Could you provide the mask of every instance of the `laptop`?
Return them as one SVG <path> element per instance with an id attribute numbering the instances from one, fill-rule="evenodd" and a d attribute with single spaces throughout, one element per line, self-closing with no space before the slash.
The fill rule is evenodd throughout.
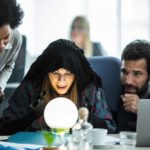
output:
<path id="1" fill-rule="evenodd" d="M 136 146 L 139 147 L 146 147 L 150 146 L 150 99 L 140 99 L 138 107 L 137 123 L 136 129 L 137 135 L 136 142 Z"/>

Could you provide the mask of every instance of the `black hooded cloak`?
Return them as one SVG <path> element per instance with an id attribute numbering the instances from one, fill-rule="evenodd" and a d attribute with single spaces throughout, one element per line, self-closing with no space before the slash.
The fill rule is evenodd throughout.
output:
<path id="1" fill-rule="evenodd" d="M 34 63 L 33 63 L 24 79 L 24 80 L 28 80 L 35 81 L 36 86 L 41 87 L 41 86 L 43 79 L 48 72 L 52 72 L 61 68 L 63 68 L 75 74 L 76 79 L 77 83 L 77 87 L 78 93 L 81 93 L 86 87 L 89 83 L 90 82 L 95 82 L 96 86 L 101 86 L 101 78 L 94 72 L 86 58 L 82 49 L 75 45 L 75 43 L 68 40 L 62 39 L 58 39 L 60 40 L 57 40 L 48 45 L 48 46 L 44 51 L 37 59 Z"/>

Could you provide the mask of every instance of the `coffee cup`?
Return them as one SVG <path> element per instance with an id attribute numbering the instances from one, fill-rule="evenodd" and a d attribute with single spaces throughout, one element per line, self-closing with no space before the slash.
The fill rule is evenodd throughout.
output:
<path id="1" fill-rule="evenodd" d="M 93 128 L 92 131 L 92 145 L 105 145 L 108 131 L 107 129 L 99 128 Z"/>

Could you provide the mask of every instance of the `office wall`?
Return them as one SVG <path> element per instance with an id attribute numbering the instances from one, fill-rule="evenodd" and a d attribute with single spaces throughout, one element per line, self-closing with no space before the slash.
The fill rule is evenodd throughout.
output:
<path id="1" fill-rule="evenodd" d="M 37 55 L 41 54 L 41 53 L 50 42 L 59 38 L 68 38 L 69 28 L 70 28 L 70 24 L 74 16 L 81 14 L 82 15 L 86 15 L 86 0 L 82 0 L 82 1 L 78 0 L 74 1 L 75 0 L 37 0 L 26 1 L 24 0 L 18 0 L 24 10 L 25 14 L 25 17 L 22 24 L 19 29 L 22 33 L 26 35 L 28 40 L 28 51 L 30 55 Z"/>
<path id="2" fill-rule="evenodd" d="M 84 15 L 88 17 L 91 27 L 91 37 L 93 41 L 101 42 L 108 54 L 109 55 L 117 57 L 120 57 L 121 52 L 125 45 L 132 40 L 139 38 L 150 40 L 150 0 L 88 0 L 18 0 L 25 12 L 25 17 L 22 24 L 19 28 L 21 32 L 27 36 L 27 40 L 28 60 L 29 64 L 34 61 L 37 56 L 42 53 L 42 52 L 49 43 L 59 38 L 68 38 L 69 30 L 71 22 L 76 15 Z"/>

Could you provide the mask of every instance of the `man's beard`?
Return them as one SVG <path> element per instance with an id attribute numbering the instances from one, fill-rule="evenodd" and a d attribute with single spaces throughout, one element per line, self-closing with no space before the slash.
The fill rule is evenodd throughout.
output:
<path id="1" fill-rule="evenodd" d="M 126 89 L 125 91 L 126 88 L 130 88 L 135 90 L 135 92 L 128 92 L 126 93 L 133 94 L 137 94 L 141 99 L 143 97 L 146 92 L 148 88 L 148 84 L 149 86 L 148 81 L 146 81 L 146 83 L 140 88 L 130 85 L 127 85 L 127 84 L 123 86 L 123 90 L 125 94 Z"/>

